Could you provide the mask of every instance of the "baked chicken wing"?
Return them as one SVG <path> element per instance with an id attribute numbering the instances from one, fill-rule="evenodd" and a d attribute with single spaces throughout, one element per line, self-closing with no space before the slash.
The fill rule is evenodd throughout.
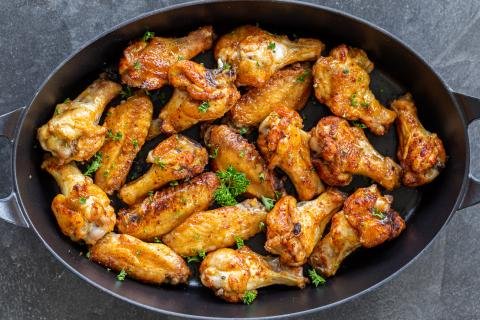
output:
<path id="1" fill-rule="evenodd" d="M 313 249 L 321 237 L 326 226 L 335 212 L 341 208 L 345 197 L 340 191 L 333 189 L 329 189 L 320 195 L 317 199 L 298 203 L 294 197 L 288 195 L 283 197 L 276 203 L 274 208 L 267 215 L 266 223 L 267 225 L 267 240 L 265 244 L 265 249 L 269 252 L 280 256 L 280 263 L 290 266 L 300 266 L 305 264 Z"/>
<path id="2" fill-rule="evenodd" d="M 149 40 L 144 38 L 133 43 L 124 50 L 124 54 L 119 63 L 119 72 L 123 82 L 129 86 L 142 88 L 150 90 L 158 89 L 168 83 L 168 72 L 170 67 L 176 62 L 182 60 L 188 60 L 200 53 L 211 48 L 213 40 L 213 28 L 210 26 L 204 26 L 182 38 L 170 38 L 154 37 Z"/>
<path id="3" fill-rule="evenodd" d="M 234 206 L 223 207 L 213 210 L 197 212 L 191 215 L 181 224 L 169 233 L 163 236 L 162 241 L 176 252 L 182 256 L 195 256 L 202 251 L 207 252 L 234 245 L 238 239 L 244 240 L 253 236 L 261 231 L 261 222 L 265 222 L 266 213 L 264 206 L 255 198 L 248 199 Z"/>
<path id="4" fill-rule="evenodd" d="M 121 90 L 121 86 L 114 82 L 101 78 L 99 78 L 89 86 L 73 101 L 67 100 L 62 103 L 57 105 L 54 116 L 44 125 L 39 128 L 37 132 L 38 139 L 43 149 L 52 153 L 54 157 L 58 158 L 60 163 L 67 163 L 71 161 L 85 161 L 92 157 L 101 147 L 104 142 L 107 129 L 97 124 L 106 106 Z"/>
<path id="5" fill-rule="evenodd" d="M 246 296 L 250 291 L 256 294 L 256 289 L 272 285 L 279 285 L 296 286 L 303 289 L 308 281 L 302 274 L 303 271 L 301 267 L 290 267 L 284 266 L 279 263 L 278 258 L 267 257 L 259 255 L 246 246 L 236 250 L 225 248 L 217 250 L 207 255 L 200 265 L 200 278 L 203 285 L 213 290 L 217 296 L 229 302 L 239 302 L 243 300 L 247 303 Z"/>
<path id="6" fill-rule="evenodd" d="M 429 183 L 439 175 L 441 169 L 445 166 L 446 160 L 446 153 L 442 142 L 437 135 L 426 130 L 418 119 L 417 112 L 412 96 L 409 93 L 392 102 L 391 108 L 399 114 L 396 121 L 397 132 L 399 139 L 399 145 L 397 155 L 403 170 L 402 182 L 405 186 L 414 187 Z"/>
<path id="7" fill-rule="evenodd" d="M 392 190 L 400 185 L 400 181 L 401 167 L 390 158 L 383 156 L 377 152 L 369 142 L 362 129 L 357 127 L 351 127 L 346 120 L 333 116 L 329 116 L 321 119 L 311 132 L 310 147 L 313 152 L 314 159 L 313 163 L 322 180 L 326 183 L 332 186 L 343 186 L 347 185 L 351 182 L 353 174 L 366 176 L 377 182 L 387 189 Z"/>
<path id="8" fill-rule="evenodd" d="M 280 108 L 269 114 L 261 124 L 259 128 L 259 136 L 257 142 L 259 148 L 261 152 L 266 159 L 268 164 L 268 168 L 272 170 L 276 167 L 280 168 L 288 175 L 296 189 L 300 200 L 309 200 L 323 191 L 324 187 L 320 179 L 312 166 L 310 155 L 310 150 L 308 143 L 310 137 L 308 133 L 302 130 L 303 124 L 302 119 L 298 113 L 292 110 L 285 108 Z"/>
<path id="9" fill-rule="evenodd" d="M 373 69 L 373 64 L 368 58 L 365 52 L 360 49 L 340 45 L 332 50 L 328 57 L 320 57 L 313 67 L 314 85 L 315 94 L 318 100 L 328 106 L 332 113 L 338 116 L 351 120 L 359 120 L 367 126 L 374 134 L 383 135 L 394 121 L 396 117 L 396 113 L 384 107 L 375 97 L 369 88 L 370 79 L 369 74 Z"/>
<path id="10" fill-rule="evenodd" d="M 146 243 L 130 235 L 109 233 L 94 245 L 90 250 L 91 259 L 96 262 L 118 272 L 122 270 L 127 276 L 147 283 L 158 284 L 173 284 L 186 283 L 190 274 L 190 270 L 183 259 L 172 250 L 163 244 L 159 243 Z"/>
<path id="11" fill-rule="evenodd" d="M 192 177 L 202 172 L 208 161 L 208 155 L 206 149 L 196 142 L 184 136 L 176 134 L 166 139 L 160 143 L 152 150 L 148 154 L 146 161 L 152 164 L 150 168 L 144 175 L 122 187 L 119 192 L 119 196 L 123 202 L 132 205 L 141 199 L 151 191 L 159 188 L 172 181 L 188 178 Z"/>
<path id="12" fill-rule="evenodd" d="M 103 190 L 93 184 L 92 179 L 83 175 L 74 163 L 64 164 L 60 164 L 59 160 L 51 156 L 42 163 L 42 168 L 51 174 L 55 179 L 61 190 L 61 194 L 58 194 L 53 200 L 51 207 L 61 231 L 67 236 L 74 241 L 82 241 L 89 245 L 93 244 L 101 238 L 107 233 L 113 230 L 115 223 L 115 213 L 113 208 L 110 204 L 110 200 Z"/>
<path id="13" fill-rule="evenodd" d="M 102 154 L 102 162 L 95 176 L 95 183 L 110 195 L 121 187 L 125 182 L 133 161 L 143 145 L 145 141 L 152 118 L 153 106 L 149 98 L 140 91 L 133 96 L 129 98 L 118 106 L 109 110 L 104 125 L 107 129 L 107 140 L 100 150 Z"/>
<path id="14" fill-rule="evenodd" d="M 320 40 L 303 38 L 293 41 L 289 40 L 287 36 L 281 36 L 272 34 L 256 26 L 246 25 L 235 29 L 231 32 L 221 37 L 215 46 L 214 53 L 216 59 L 220 59 L 233 67 L 237 73 L 236 83 L 240 86 L 248 86 L 259 87 L 263 86 L 274 73 L 284 67 L 295 62 L 308 61 L 314 61 L 319 57 L 321 52 L 324 48 L 324 44 Z"/>
<path id="15" fill-rule="evenodd" d="M 219 187 L 220 183 L 216 175 L 211 172 L 207 172 L 179 185 L 161 190 L 155 193 L 150 197 L 145 198 L 142 202 L 125 209 L 119 211 L 117 221 L 117 228 L 120 233 L 128 234 L 145 241 L 150 241 L 169 232 L 182 223 L 188 217 L 195 212 L 206 210 L 213 201 L 215 190 Z"/>
<path id="16" fill-rule="evenodd" d="M 202 121 L 213 120 L 222 117 L 237 101 L 241 97 L 233 82 L 235 75 L 232 70 L 214 69 L 206 69 L 203 65 L 190 61 L 180 61 L 171 67 L 169 73 L 170 82 L 175 89 L 171 98 L 165 106 L 160 111 L 159 118 L 153 121 L 148 138 L 152 138 L 163 132 L 168 134 L 180 132 Z"/>

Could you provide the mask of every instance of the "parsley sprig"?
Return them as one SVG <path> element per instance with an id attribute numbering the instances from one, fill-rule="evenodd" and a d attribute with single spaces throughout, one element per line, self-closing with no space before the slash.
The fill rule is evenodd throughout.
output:
<path id="1" fill-rule="evenodd" d="M 101 165 L 102 161 L 102 154 L 101 152 L 97 152 L 94 157 L 90 164 L 87 167 L 85 172 L 84 173 L 85 176 L 90 176 L 98 170 Z"/>
<path id="2" fill-rule="evenodd" d="M 314 287 L 318 287 L 318 285 L 322 285 L 326 283 L 326 280 L 316 272 L 317 271 L 313 269 L 309 269 L 308 272 L 309 276 L 312 281 L 312 283 L 316 286 Z"/>
<path id="3" fill-rule="evenodd" d="M 255 299 L 257 295 L 257 292 L 253 290 L 248 290 L 250 291 L 246 291 L 242 299 L 245 304 L 251 304 Z"/>
<path id="4" fill-rule="evenodd" d="M 214 196 L 215 200 L 219 205 L 224 206 L 231 206 L 237 204 L 236 197 L 241 194 L 245 192 L 250 182 L 246 177 L 244 173 L 237 171 L 234 167 L 230 165 L 226 171 L 218 171 L 217 175 L 220 180 L 221 184 L 215 192 Z"/>

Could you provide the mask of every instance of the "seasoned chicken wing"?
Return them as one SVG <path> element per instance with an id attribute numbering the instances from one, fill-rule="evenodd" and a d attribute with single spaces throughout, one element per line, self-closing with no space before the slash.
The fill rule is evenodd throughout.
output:
<path id="1" fill-rule="evenodd" d="M 341 208 L 346 195 L 335 189 L 329 189 L 320 195 L 317 199 L 298 203 L 294 197 L 288 195 L 283 197 L 276 203 L 274 208 L 267 215 L 266 223 L 267 225 L 267 240 L 265 244 L 265 249 L 269 252 L 280 256 L 280 263 L 290 266 L 300 266 L 305 264 L 313 249 L 321 237 L 326 226 L 335 212 Z"/>
<path id="2" fill-rule="evenodd" d="M 235 76 L 232 71 L 220 69 L 206 69 L 203 65 L 190 61 L 181 61 L 170 67 L 169 78 L 171 83 L 175 89 L 173 95 L 169 101 L 160 111 L 159 118 L 153 121 L 149 134 L 149 138 L 153 138 L 163 132 L 168 134 L 180 132 L 202 121 L 214 120 L 223 116 L 236 102 L 241 97 L 233 82 Z"/>
<path id="3" fill-rule="evenodd" d="M 202 172 L 208 161 L 208 155 L 206 149 L 196 142 L 182 135 L 176 134 L 166 139 L 160 143 L 152 150 L 148 154 L 146 161 L 152 165 L 148 171 L 142 176 L 122 187 L 119 192 L 119 196 L 121 200 L 130 205 L 134 204 L 145 196 L 148 192 L 159 188 L 172 181 L 192 177 Z"/>
<path id="4" fill-rule="evenodd" d="M 238 239 L 248 239 L 261 231 L 261 227 L 260 222 L 265 222 L 266 214 L 264 206 L 255 198 L 248 199 L 234 206 L 224 207 L 212 210 L 198 212 L 191 215 L 181 224 L 169 233 L 163 236 L 162 241 L 182 256 L 194 256 L 202 251 L 207 252 L 234 245 Z"/>
<path id="5" fill-rule="evenodd" d="M 445 166 L 446 160 L 446 153 L 442 142 L 437 135 L 426 130 L 420 122 L 417 115 L 417 111 L 411 94 L 407 94 L 394 101 L 391 106 L 398 114 L 396 122 L 397 131 L 399 139 L 399 145 L 397 155 L 403 170 L 402 182 L 405 186 L 414 187 L 429 183 L 435 179 L 439 174 L 441 169 Z"/>
<path id="6" fill-rule="evenodd" d="M 107 140 L 100 150 L 102 154 L 102 162 L 95 176 L 95 183 L 110 195 L 121 187 L 125 182 L 133 161 L 143 145 L 145 141 L 152 118 L 153 108 L 152 102 L 143 92 L 139 91 L 133 96 L 129 98 L 118 106 L 109 110 L 104 125 L 107 129 Z"/>
<path id="7" fill-rule="evenodd" d="M 154 37 L 149 40 L 144 38 L 133 43 L 124 50 L 124 54 L 119 63 L 119 72 L 123 82 L 129 86 L 142 88 L 150 90 L 157 89 L 168 83 L 168 72 L 170 67 L 176 62 L 182 60 L 188 60 L 200 53 L 211 48 L 213 40 L 213 28 L 210 26 L 204 26 L 182 38 L 170 38 Z"/>
<path id="8" fill-rule="evenodd" d="M 315 95 L 320 102 L 326 104 L 333 114 L 351 120 L 359 120 L 367 126 L 374 134 L 381 135 L 385 134 L 390 126 L 394 121 L 396 117 L 396 113 L 384 107 L 375 97 L 369 88 L 370 79 L 369 74 L 373 69 L 373 64 L 368 58 L 366 54 L 363 50 L 340 45 L 332 50 L 328 57 L 320 57 L 315 64 L 313 68 Z"/>
<path id="9" fill-rule="evenodd" d="M 114 82 L 101 78 L 99 78 L 89 86 L 73 101 L 67 100 L 62 103 L 57 105 L 54 116 L 44 125 L 39 128 L 37 132 L 38 139 L 43 149 L 52 153 L 54 157 L 58 158 L 60 163 L 67 163 L 71 161 L 85 161 L 92 157 L 101 147 L 104 142 L 107 129 L 97 124 L 106 106 L 120 91 L 122 86 Z"/>
<path id="10" fill-rule="evenodd" d="M 292 110 L 299 110 L 303 108 L 310 94 L 312 83 L 311 69 L 308 63 L 297 63 L 274 73 L 272 77 L 261 88 L 252 88 L 244 94 L 229 112 L 229 117 L 233 125 L 238 128 L 247 128 L 257 126 L 273 111 L 279 106 L 282 106 Z"/>
<path id="11" fill-rule="evenodd" d="M 193 213 L 205 210 L 212 204 L 214 197 L 215 190 L 219 187 L 220 183 L 216 175 L 211 172 L 207 172 L 179 185 L 158 191 L 151 196 L 146 198 L 141 202 L 134 205 L 128 208 L 120 210 L 117 220 L 117 228 L 120 233 L 128 234 L 145 241 L 150 241 L 169 232 L 179 225 L 188 217 Z"/>
<path id="12" fill-rule="evenodd" d="M 53 200 L 51 207 L 61 231 L 67 236 L 74 241 L 83 241 L 87 244 L 93 244 L 107 233 L 113 230 L 115 223 L 115 213 L 113 208 L 110 204 L 110 200 L 103 190 L 93 184 L 92 179 L 83 175 L 74 163 L 65 164 L 61 164 L 59 160 L 51 156 L 42 163 L 42 168 L 51 174 L 55 179 L 60 188 L 62 193 L 57 195 Z"/>
<path id="13" fill-rule="evenodd" d="M 319 57 L 321 52 L 324 48 L 324 44 L 320 40 L 303 38 L 293 41 L 289 40 L 287 36 L 280 36 L 272 34 L 256 26 L 246 25 L 235 29 L 231 32 L 221 37 L 217 43 L 214 50 L 215 58 L 232 65 L 237 73 L 236 83 L 240 86 L 248 86 L 259 87 L 263 86 L 274 73 L 284 67 L 295 62 L 308 61 L 314 61 Z"/>
<path id="14" fill-rule="evenodd" d="M 308 143 L 310 137 L 308 133 L 302 130 L 303 125 L 302 119 L 298 113 L 292 110 L 285 108 L 279 108 L 268 116 L 261 124 L 259 128 L 259 135 L 257 143 L 260 150 L 267 161 L 269 169 L 277 167 L 281 169 L 288 175 L 296 189 L 300 200 L 309 200 L 323 191 L 324 187 L 320 179 L 312 166 L 310 155 L 310 150 Z"/>
<path id="15" fill-rule="evenodd" d="M 203 285 L 213 290 L 217 296 L 229 302 L 235 302 L 246 301 L 246 296 L 248 292 L 252 292 L 256 295 L 256 289 L 272 285 L 279 285 L 296 286 L 303 289 L 309 280 L 302 275 L 303 271 L 301 267 L 289 267 L 281 265 L 277 258 L 262 256 L 254 252 L 246 246 L 244 246 L 237 250 L 226 248 L 217 250 L 207 255 L 200 266 L 200 278 Z"/>
<path id="16" fill-rule="evenodd" d="M 357 127 L 351 127 L 346 120 L 333 116 L 329 116 L 321 119 L 311 132 L 310 147 L 312 149 L 314 158 L 313 163 L 322 180 L 326 183 L 333 186 L 343 186 L 347 185 L 351 182 L 353 174 L 366 176 L 377 182 L 387 189 L 392 190 L 400 185 L 400 181 L 401 167 L 390 158 L 383 156 L 377 152 L 369 142 L 362 129 Z"/>
<path id="17" fill-rule="evenodd" d="M 173 284 L 186 283 L 190 274 L 190 270 L 183 259 L 168 247 L 160 243 L 146 243 L 130 235 L 109 233 L 94 245 L 90 248 L 91 259 L 96 262 L 118 272 L 123 270 L 127 276 L 147 283 L 158 284 Z"/>
<path id="18" fill-rule="evenodd" d="M 268 169 L 263 159 L 253 144 L 249 143 L 246 139 L 229 127 L 225 125 L 212 125 L 207 128 L 205 134 L 205 143 L 208 147 L 212 158 L 211 163 L 213 171 L 224 171 L 232 165 L 236 170 L 245 174 L 250 183 L 247 188 L 246 193 L 259 198 L 263 196 L 271 198 L 275 198 L 275 190 L 279 183 L 272 171 Z"/>

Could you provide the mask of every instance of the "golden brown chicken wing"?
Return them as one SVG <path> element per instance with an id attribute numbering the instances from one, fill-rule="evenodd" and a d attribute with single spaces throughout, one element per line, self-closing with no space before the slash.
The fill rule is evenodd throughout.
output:
<path id="1" fill-rule="evenodd" d="M 313 249 L 321 237 L 326 226 L 335 212 L 340 209 L 346 196 L 339 191 L 334 189 L 329 189 L 320 195 L 316 200 L 301 202 L 297 204 L 297 200 L 291 196 L 284 196 L 276 203 L 274 208 L 267 215 L 267 240 L 265 244 L 265 249 L 269 252 L 280 256 L 280 263 L 290 266 L 300 266 L 305 264 Z"/>
<path id="2" fill-rule="evenodd" d="M 446 160 L 446 153 L 442 142 L 437 135 L 426 130 L 420 122 L 417 115 L 417 111 L 411 94 L 407 94 L 394 101 L 390 107 L 397 112 L 398 116 L 396 123 L 397 131 L 399 139 L 399 145 L 397 155 L 403 170 L 402 182 L 405 186 L 414 187 L 429 183 L 435 179 L 439 174 L 441 169 L 445 166 Z"/>
<path id="3" fill-rule="evenodd" d="M 51 208 L 63 233 L 74 241 L 83 241 L 87 244 L 93 244 L 107 233 L 113 230 L 115 223 L 115 213 L 113 208 L 110 204 L 110 200 L 103 190 L 93 184 L 92 179 L 83 175 L 74 163 L 65 164 L 61 164 L 58 159 L 51 157 L 42 162 L 42 168 L 51 174 L 55 179 L 61 190 L 62 194 L 58 194 L 53 200 Z"/>
<path id="4" fill-rule="evenodd" d="M 157 284 L 173 284 L 186 283 L 190 274 L 190 270 L 183 259 L 172 250 L 166 246 L 160 243 L 146 243 L 130 235 L 109 233 L 94 245 L 90 248 L 91 259 L 96 262 L 118 272 L 122 270 L 126 276 L 148 283 Z"/>
<path id="5" fill-rule="evenodd" d="M 120 91 L 122 86 L 114 82 L 101 78 L 95 81 L 89 86 L 73 101 L 67 100 L 62 103 L 57 105 L 54 116 L 44 125 L 39 128 L 37 132 L 38 139 L 43 149 L 52 153 L 52 155 L 59 159 L 60 163 L 67 163 L 71 161 L 85 161 L 92 157 L 100 148 L 104 142 L 107 129 L 97 124 L 106 106 Z"/>
<path id="6" fill-rule="evenodd" d="M 205 144 L 209 147 L 210 153 L 212 170 L 217 171 L 224 171 L 232 165 L 236 170 L 245 174 L 250 183 L 247 188 L 246 193 L 259 198 L 263 196 L 271 198 L 275 198 L 275 190 L 279 183 L 271 170 L 268 169 L 265 162 L 256 149 L 254 145 L 249 143 L 246 139 L 229 127 L 225 125 L 212 125 L 207 128 L 205 134 Z"/>
<path id="7" fill-rule="evenodd" d="M 220 59 L 233 67 L 237 73 L 236 83 L 240 86 L 250 86 L 259 87 L 263 86 L 274 73 L 284 67 L 295 62 L 308 61 L 314 61 L 319 57 L 321 52 L 324 48 L 324 44 L 320 40 L 303 38 L 293 41 L 289 40 L 287 36 L 282 36 L 274 35 L 255 26 L 247 25 L 235 29 L 231 32 L 221 37 L 215 47 L 214 54 L 216 59 Z"/>
<path id="8" fill-rule="evenodd" d="M 308 133 L 302 130 L 303 125 L 302 119 L 298 113 L 292 110 L 285 108 L 279 108 L 268 116 L 261 124 L 259 128 L 259 135 L 257 143 L 260 150 L 267 161 L 269 170 L 278 167 L 288 175 L 296 189 L 300 200 L 309 200 L 323 191 L 324 187 L 312 165 L 310 155 L 310 150 L 308 143 L 310 137 Z"/>
<path id="9" fill-rule="evenodd" d="M 244 94 L 229 112 L 229 117 L 233 125 L 238 128 L 247 128 L 257 126 L 273 111 L 278 107 L 282 106 L 292 110 L 299 110 L 303 108 L 310 94 L 312 82 L 311 66 L 307 63 L 297 63 L 274 73 L 272 77 L 261 88 L 252 88 Z"/>
<path id="10" fill-rule="evenodd" d="M 152 150 L 148 154 L 146 161 L 152 164 L 150 168 L 144 175 L 125 185 L 120 189 L 119 194 L 121 200 L 130 205 L 134 204 L 141 199 L 151 191 L 155 190 L 172 181 L 188 178 L 192 177 L 202 172 L 208 161 L 208 155 L 206 149 L 196 142 L 182 135 L 176 134 L 166 139 L 160 143 Z"/>
<path id="11" fill-rule="evenodd" d="M 213 40 L 213 28 L 210 26 L 204 26 L 182 38 L 170 38 L 154 37 L 149 40 L 143 39 L 136 41 L 125 49 L 123 56 L 120 60 L 119 65 L 119 72 L 123 82 L 129 86 L 142 88 L 150 90 L 157 89 L 168 83 L 168 72 L 170 67 L 176 62 L 182 60 L 188 60 L 211 47 Z"/>
<path id="12" fill-rule="evenodd" d="M 143 145 L 145 141 L 152 118 L 153 108 L 152 102 L 143 92 L 139 91 L 133 96 L 129 98 L 118 106 L 109 110 L 104 125 L 107 129 L 107 140 L 100 150 L 102 154 L 102 162 L 95 176 L 95 183 L 110 195 L 121 187 L 125 182 L 133 161 Z"/>
<path id="13" fill-rule="evenodd" d="M 351 182 L 353 174 L 366 176 L 377 182 L 387 189 L 392 190 L 400 185 L 400 181 L 401 167 L 388 157 L 384 157 L 376 151 L 369 142 L 362 129 L 350 126 L 346 120 L 333 116 L 329 116 L 321 119 L 316 126 L 311 132 L 310 147 L 312 149 L 314 157 L 313 163 L 322 180 L 326 183 L 333 186 L 343 186 L 347 185 Z"/>
<path id="14" fill-rule="evenodd" d="M 266 214 L 264 206 L 255 198 L 248 199 L 234 206 L 224 207 L 212 210 L 198 212 L 191 215 L 181 224 L 169 233 L 163 236 L 162 241 L 182 256 L 194 256 L 202 251 L 207 252 L 234 245 L 238 239 L 244 240 L 253 236 L 261 231 L 261 222 L 265 222 Z"/>
<path id="15" fill-rule="evenodd" d="M 256 289 L 276 284 L 280 285 L 295 286 L 303 289 L 308 281 L 302 274 L 303 271 L 301 267 L 287 267 L 280 264 L 278 258 L 266 257 L 260 255 L 252 251 L 246 246 L 236 250 L 226 248 L 217 250 L 207 255 L 200 266 L 200 278 L 203 285 L 213 290 L 217 296 L 229 302 L 239 302 L 243 300 L 246 303 L 250 303 L 257 293 Z M 251 298 L 248 297 L 249 294 L 254 296 Z"/>
<path id="16" fill-rule="evenodd" d="M 216 175 L 211 172 L 207 172 L 177 186 L 161 190 L 146 198 L 142 202 L 125 209 L 119 211 L 117 221 L 117 228 L 119 232 L 131 235 L 146 241 L 150 241 L 169 232 L 179 225 L 188 217 L 195 212 L 206 210 L 213 202 L 215 190 L 219 187 L 220 183 Z"/>
<path id="17" fill-rule="evenodd" d="M 351 120 L 359 120 L 365 124 L 374 134 L 381 135 L 385 134 L 390 126 L 394 121 L 396 116 L 395 112 L 384 107 L 375 97 L 369 88 L 370 79 L 369 74 L 373 69 L 373 64 L 368 58 L 365 52 L 360 49 L 340 45 L 332 50 L 328 57 L 320 57 L 314 65 L 313 70 L 315 94 L 318 100 L 328 106 L 333 114 Z"/>

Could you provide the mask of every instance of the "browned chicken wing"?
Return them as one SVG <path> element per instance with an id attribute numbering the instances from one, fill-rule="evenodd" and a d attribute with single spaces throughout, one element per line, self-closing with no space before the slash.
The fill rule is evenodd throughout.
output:
<path id="1" fill-rule="evenodd" d="M 159 143 L 154 149 L 149 152 L 146 161 L 152 165 L 148 171 L 142 176 L 122 187 L 119 192 L 119 197 L 126 203 L 131 205 L 142 199 L 150 191 L 157 189 L 170 182 L 173 181 L 192 177 L 202 172 L 208 161 L 208 155 L 206 149 L 196 142 L 182 135 L 176 134 Z"/>
<path id="2" fill-rule="evenodd" d="M 200 53 L 211 48 L 213 40 L 213 28 L 210 26 L 204 26 L 182 38 L 170 38 L 154 37 L 149 40 L 142 39 L 135 42 L 129 46 L 124 50 L 124 54 L 119 63 L 119 71 L 123 83 L 133 87 L 138 87 L 150 90 L 157 89 L 168 83 L 168 72 L 170 67 L 176 62 L 182 60 L 188 60 Z"/>
<path id="3" fill-rule="evenodd" d="M 158 284 L 173 284 L 186 283 L 190 274 L 190 270 L 183 259 L 168 247 L 160 243 L 146 243 L 130 235 L 109 233 L 94 245 L 90 248 L 91 259 L 96 262 L 118 272 L 123 270 L 127 276 L 147 283 Z"/>
<path id="4" fill-rule="evenodd" d="M 365 124 L 374 134 L 381 135 L 385 134 L 390 126 L 394 121 L 396 116 L 395 112 L 384 107 L 375 97 L 369 88 L 370 79 L 369 74 L 373 69 L 373 64 L 368 58 L 365 52 L 360 49 L 340 45 L 332 50 L 328 57 L 320 57 L 314 65 L 313 70 L 315 94 L 318 100 L 328 106 L 333 114 L 351 120 L 359 120 Z"/>
<path id="5" fill-rule="evenodd" d="M 279 167 L 288 175 L 296 189 L 300 200 L 309 200 L 321 193 L 324 189 L 323 185 L 312 165 L 310 155 L 310 150 L 308 143 L 310 137 L 308 133 L 302 130 L 303 124 L 302 119 L 298 113 L 292 110 L 285 108 L 279 108 L 268 116 L 261 124 L 259 128 L 259 135 L 257 143 L 260 150 L 267 161 L 269 169 L 273 170 L 275 167 Z"/>
<path id="6" fill-rule="evenodd" d="M 229 302 L 239 302 L 246 299 L 246 294 L 249 292 L 256 294 L 256 289 L 272 285 L 279 285 L 296 286 L 303 289 L 308 281 L 308 279 L 302 276 L 302 267 L 287 267 L 280 264 L 278 258 L 266 257 L 259 255 L 245 246 L 237 250 L 226 248 L 217 250 L 207 255 L 200 266 L 200 278 L 203 285 L 213 290 L 217 296 Z"/>
<path id="7" fill-rule="evenodd" d="M 58 194 L 53 200 L 51 207 L 60 228 L 63 233 L 74 241 L 83 241 L 87 244 L 93 244 L 107 233 L 113 230 L 115 223 L 115 213 L 113 208 L 110 204 L 110 200 L 103 190 L 93 184 L 92 179 L 83 175 L 74 163 L 64 164 L 60 164 L 57 158 L 50 157 L 42 163 L 42 168 L 51 174 L 55 179 L 61 190 L 62 194 Z"/>
<path id="8" fill-rule="evenodd" d="M 322 180 L 326 183 L 333 186 L 343 186 L 347 185 L 351 182 L 353 174 L 366 176 L 377 182 L 387 189 L 392 190 L 400 185 L 400 181 L 401 167 L 390 158 L 383 156 L 377 152 L 369 142 L 362 129 L 350 126 L 346 120 L 333 116 L 329 116 L 321 119 L 316 126 L 311 132 L 310 147 L 312 149 L 314 157 L 313 163 Z"/>
<path id="9" fill-rule="evenodd" d="M 43 149 L 52 153 L 54 157 L 58 158 L 60 163 L 67 163 L 71 161 L 85 161 L 92 157 L 101 147 L 104 142 L 107 129 L 97 124 L 106 106 L 121 91 L 121 86 L 114 82 L 101 78 L 99 78 L 89 86 L 73 101 L 67 100 L 62 103 L 57 105 L 54 116 L 44 125 L 39 128 L 37 132 L 38 139 Z"/>
<path id="10" fill-rule="evenodd" d="M 396 123 L 397 131 L 399 139 L 399 145 L 397 155 L 403 170 L 402 182 L 405 186 L 414 187 L 429 183 L 435 179 L 439 174 L 441 169 L 445 166 L 446 160 L 446 153 L 442 142 L 437 135 L 426 130 L 420 122 L 417 115 L 417 111 L 411 94 L 407 94 L 394 101 L 390 107 L 397 112 L 398 116 Z"/>
<path id="11" fill-rule="evenodd" d="M 280 36 L 272 34 L 256 26 L 246 25 L 235 29 L 231 32 L 221 37 L 217 43 L 214 50 L 215 58 L 232 65 L 237 73 L 236 83 L 240 86 L 250 86 L 259 87 L 263 86 L 274 73 L 284 67 L 295 62 L 308 61 L 314 61 L 319 57 L 321 52 L 324 48 L 324 44 L 320 40 L 303 38 L 293 41 L 289 40 L 287 36 Z"/>

